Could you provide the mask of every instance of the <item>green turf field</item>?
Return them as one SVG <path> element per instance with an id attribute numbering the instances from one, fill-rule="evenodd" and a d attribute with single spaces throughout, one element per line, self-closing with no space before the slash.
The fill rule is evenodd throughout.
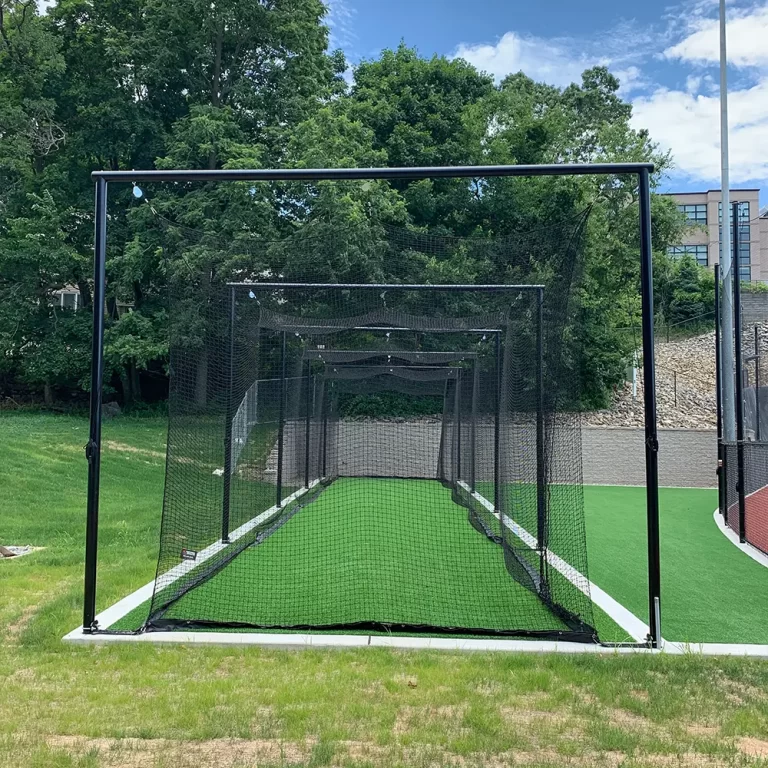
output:
<path id="1" fill-rule="evenodd" d="M 768 643 L 768 569 L 748 557 L 725 538 L 713 522 L 713 512 L 717 505 L 716 490 L 661 488 L 660 493 L 660 533 L 663 635 L 667 640 L 695 642 L 742 643 Z M 647 576 L 645 489 L 632 487 L 605 487 L 589 486 L 584 488 L 590 579 L 647 622 L 648 610 L 646 582 Z"/>
<path id="2" fill-rule="evenodd" d="M 212 621 L 263 624 L 328 624 L 371 620 L 451 626 L 507 628 L 521 624 L 534 630 L 556 628 L 551 612 L 507 574 L 497 548 L 468 524 L 466 510 L 451 501 L 450 492 L 434 481 L 344 479 L 332 484 L 316 501 L 258 547 L 245 551 L 220 573 L 182 598 L 168 613 L 169 618 L 197 617 Z M 768 643 L 768 570 L 745 556 L 721 535 L 712 521 L 716 492 L 704 489 L 661 489 L 662 622 L 665 639 L 686 642 Z M 648 620 L 644 488 L 588 486 L 584 491 L 590 579 L 644 622 Z M 594 623 L 602 642 L 621 642 L 632 639 L 595 606 Z M 112 629 L 137 629 L 147 617 L 147 603 L 124 617 Z M 393 521 L 381 524 L 382 507 Z M 735 583 L 747 591 L 734 594 Z"/>
<path id="3" fill-rule="evenodd" d="M 489 629 L 528 629 L 534 631 L 559 631 L 568 629 L 537 597 L 512 579 L 505 568 L 502 549 L 470 526 L 466 509 L 452 501 L 451 492 L 436 481 L 349 479 L 337 480 L 264 542 L 246 550 L 219 573 L 181 598 L 166 613 L 167 618 L 194 618 L 223 623 L 238 622 L 259 625 L 326 625 L 367 622 Z M 120 624 L 121 628 L 135 622 L 135 615 Z"/>

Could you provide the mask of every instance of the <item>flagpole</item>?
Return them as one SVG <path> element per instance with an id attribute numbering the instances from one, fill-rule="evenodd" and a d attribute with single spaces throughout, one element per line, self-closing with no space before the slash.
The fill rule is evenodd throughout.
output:
<path id="1" fill-rule="evenodd" d="M 732 296 L 734 279 L 739 279 L 738 265 L 734 265 L 731 255 L 731 220 L 729 163 L 727 67 L 726 23 L 726 0 L 719 0 L 720 18 L 720 81 L 721 155 L 721 202 L 720 253 L 719 257 L 720 271 L 723 276 L 721 332 L 721 371 L 723 406 L 723 436 L 725 441 L 735 441 L 735 436 L 734 321 Z"/>

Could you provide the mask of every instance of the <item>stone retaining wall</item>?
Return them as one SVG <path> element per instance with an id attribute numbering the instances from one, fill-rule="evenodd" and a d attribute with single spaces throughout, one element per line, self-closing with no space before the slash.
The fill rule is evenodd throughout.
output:
<path id="1" fill-rule="evenodd" d="M 645 485 L 645 447 L 643 430 L 634 428 L 586 427 L 582 431 L 582 441 L 584 482 L 588 484 L 612 484 Z M 717 438 L 714 430 L 662 429 L 659 432 L 659 478 L 661 486 L 682 487 L 716 487 Z"/>

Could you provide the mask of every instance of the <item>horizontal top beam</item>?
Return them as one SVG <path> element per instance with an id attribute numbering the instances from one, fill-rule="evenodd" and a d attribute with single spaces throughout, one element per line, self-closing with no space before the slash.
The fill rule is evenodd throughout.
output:
<path id="1" fill-rule="evenodd" d="M 489 177 L 639 174 L 643 171 L 653 172 L 655 166 L 651 163 L 597 163 L 591 164 L 494 165 L 476 166 L 313 169 L 228 169 L 206 170 L 201 169 L 159 170 L 94 171 L 91 178 L 109 181 L 131 182 L 142 181 L 169 182 L 204 181 L 301 181 L 379 179 L 466 178 Z"/>
<path id="2" fill-rule="evenodd" d="M 502 333 L 504 329 L 498 328 L 449 328 L 439 327 L 426 330 L 410 328 L 402 326 L 377 326 L 373 325 L 367 326 L 362 325 L 351 327 L 344 326 L 336 328 L 327 326 L 307 325 L 295 325 L 287 328 L 281 332 L 300 334 L 301 331 L 325 330 L 330 334 L 351 331 L 405 332 L 432 333 L 454 333 L 458 334 L 471 333 L 478 333 L 489 334 Z M 280 332 L 277 328 L 272 330 Z"/>
<path id="3" fill-rule="evenodd" d="M 331 364 L 344 364 L 340 361 L 336 361 L 331 363 L 323 358 L 331 358 L 336 355 L 364 355 L 386 357 L 399 357 L 403 355 L 432 356 L 455 356 L 456 360 L 478 357 L 476 352 L 450 352 L 430 351 L 408 350 L 306 350 L 303 355 L 304 359 L 316 359 Z"/>
<path id="4" fill-rule="evenodd" d="M 340 289 L 411 290 L 462 291 L 483 291 L 487 292 L 533 290 L 544 290 L 546 286 L 535 284 L 480 284 L 476 285 L 468 284 L 370 284 L 336 283 L 247 282 L 246 282 L 231 282 L 226 285 L 233 288 L 245 288 L 274 290 L 279 289 Z"/>

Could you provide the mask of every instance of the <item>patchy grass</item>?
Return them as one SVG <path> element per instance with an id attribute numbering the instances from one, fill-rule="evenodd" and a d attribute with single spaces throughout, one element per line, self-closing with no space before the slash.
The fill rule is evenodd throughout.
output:
<path id="1" fill-rule="evenodd" d="M 85 507 L 85 422 L 79 418 L 2 414 L 0 424 L 0 538 L 46 547 L 20 560 L 0 563 L 0 764 L 1 768 L 175 766 L 226 768 L 294 766 L 348 768 L 396 766 L 604 766 L 614 768 L 768 765 L 768 664 L 752 660 L 633 656 L 583 657 L 388 651 L 384 649 L 291 652 L 253 648 L 119 646 L 82 648 L 62 645 L 59 638 L 80 621 Z M 155 565 L 163 471 L 162 459 L 142 452 L 107 448 L 104 457 L 99 609 L 151 579 Z M 162 420 L 121 418 L 105 424 L 105 440 L 163 454 L 164 428 Z"/>

